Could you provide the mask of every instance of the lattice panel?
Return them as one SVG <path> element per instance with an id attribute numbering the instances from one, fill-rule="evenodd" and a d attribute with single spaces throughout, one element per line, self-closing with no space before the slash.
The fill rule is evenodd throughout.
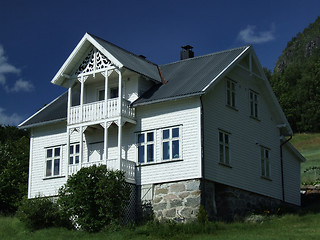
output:
<path id="1" fill-rule="evenodd" d="M 132 184 L 129 184 L 129 185 L 131 189 L 130 194 L 130 198 L 129 203 L 124 210 L 124 213 L 123 224 L 129 223 L 131 221 L 135 221 L 136 213 L 136 185 Z"/>
<path id="2" fill-rule="evenodd" d="M 92 49 L 87 56 L 83 61 L 78 68 L 75 73 L 75 75 L 79 75 L 80 74 L 94 72 L 94 71 L 104 69 L 108 67 L 112 64 L 110 60 L 99 51 L 97 50 Z"/>

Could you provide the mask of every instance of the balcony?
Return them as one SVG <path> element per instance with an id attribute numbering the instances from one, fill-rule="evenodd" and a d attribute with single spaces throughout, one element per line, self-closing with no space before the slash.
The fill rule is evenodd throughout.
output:
<path id="1" fill-rule="evenodd" d="M 70 112 L 68 118 L 68 123 L 69 125 L 87 122 L 91 122 L 120 116 L 120 109 L 119 98 L 115 98 L 111 99 L 110 98 L 107 102 L 103 101 L 105 100 L 96 102 L 84 104 L 81 110 L 81 105 L 75 106 L 70 108 Z M 125 99 L 122 99 L 122 108 L 121 115 L 128 118 L 133 119 L 135 118 L 135 109 L 130 107 L 130 102 Z"/>
<path id="2" fill-rule="evenodd" d="M 135 162 L 124 159 L 121 159 L 120 164 L 120 169 L 119 168 L 119 163 L 118 159 L 107 159 L 106 161 L 104 160 L 83 163 L 80 165 L 81 164 L 76 164 L 68 165 L 68 175 L 72 175 L 78 172 L 81 168 L 85 167 L 89 167 L 95 165 L 99 166 L 100 165 L 106 165 L 109 170 L 117 170 L 121 170 L 125 172 L 125 178 L 131 182 L 135 182 L 135 166 L 136 166 Z"/>

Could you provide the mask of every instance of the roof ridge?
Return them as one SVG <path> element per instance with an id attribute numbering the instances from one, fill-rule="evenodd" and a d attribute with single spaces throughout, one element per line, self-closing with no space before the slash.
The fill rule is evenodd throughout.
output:
<path id="1" fill-rule="evenodd" d="M 97 38 L 115 47 L 116 47 L 121 50 L 126 52 L 127 53 L 132 55 L 144 61 L 154 65 L 157 66 L 159 65 L 155 63 L 143 58 L 138 56 L 138 55 L 123 48 L 118 46 L 119 45 L 117 45 L 102 38 L 88 32 L 87 32 L 89 35 L 95 38 Z"/>
<path id="2" fill-rule="evenodd" d="M 228 49 L 216 52 L 203 55 L 197 56 L 198 57 L 188 58 L 186 59 L 173 62 L 161 65 L 160 66 L 160 67 L 167 66 L 173 64 L 175 64 L 187 61 L 191 61 L 195 59 L 199 59 L 204 57 L 208 57 L 214 55 L 220 54 L 233 51 L 241 49 L 244 49 L 249 47 L 252 45 L 245 45 L 243 46 L 230 49 Z"/>

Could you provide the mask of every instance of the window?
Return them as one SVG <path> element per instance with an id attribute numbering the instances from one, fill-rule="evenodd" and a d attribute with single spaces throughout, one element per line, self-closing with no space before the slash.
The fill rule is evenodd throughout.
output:
<path id="1" fill-rule="evenodd" d="M 80 144 L 73 144 L 71 145 L 70 146 L 70 151 L 69 149 L 70 153 L 69 151 L 70 156 L 69 160 L 69 164 L 77 164 L 79 163 L 80 151 Z"/>
<path id="2" fill-rule="evenodd" d="M 173 127 L 175 128 L 171 128 L 162 130 L 162 159 L 164 160 L 168 160 L 179 159 L 181 156 L 180 145 L 181 140 L 180 135 L 181 137 L 180 128 L 178 127 Z"/>
<path id="3" fill-rule="evenodd" d="M 259 98 L 258 94 L 251 90 L 250 89 L 250 94 L 249 92 L 250 98 L 250 116 L 254 118 L 258 119 L 259 115 L 258 116 L 259 106 Z"/>
<path id="4" fill-rule="evenodd" d="M 263 177 L 270 178 L 270 163 L 269 159 L 270 155 L 270 150 L 266 148 L 261 146 L 260 148 L 261 152 L 261 174 Z"/>
<path id="5" fill-rule="evenodd" d="M 118 87 L 114 87 L 116 88 L 110 88 L 110 92 L 109 97 L 110 99 L 114 98 L 118 98 Z M 98 99 L 99 101 L 103 101 L 105 98 L 105 90 L 103 89 L 104 90 L 99 90 L 98 93 Z"/>
<path id="6" fill-rule="evenodd" d="M 230 165 L 230 151 L 229 147 L 230 143 L 230 136 L 229 134 L 225 132 L 219 131 L 219 159 L 220 163 L 228 165 Z"/>
<path id="7" fill-rule="evenodd" d="M 138 134 L 138 162 L 141 163 L 145 163 L 154 162 L 154 142 L 155 135 L 153 131 L 149 132 L 141 133 Z"/>
<path id="8" fill-rule="evenodd" d="M 60 146 L 58 147 L 50 148 L 46 149 L 46 171 L 45 176 L 47 177 L 60 175 L 60 166 L 61 152 L 61 148 Z"/>
<path id="9" fill-rule="evenodd" d="M 235 108 L 236 106 L 236 82 L 229 80 L 227 80 L 226 93 L 226 99 L 227 105 L 232 107 Z"/>

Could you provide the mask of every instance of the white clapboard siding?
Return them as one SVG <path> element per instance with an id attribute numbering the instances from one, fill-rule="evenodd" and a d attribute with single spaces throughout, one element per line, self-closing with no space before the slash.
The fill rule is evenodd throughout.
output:
<path id="1" fill-rule="evenodd" d="M 66 124 L 55 124 L 53 125 L 49 125 L 42 127 L 34 128 L 32 132 L 32 150 L 31 169 L 30 173 L 29 196 L 27 197 L 32 198 L 38 196 L 53 196 L 57 194 L 59 189 L 66 181 L 65 175 L 66 171 L 64 163 L 60 162 L 61 177 L 50 178 L 45 178 L 45 164 L 46 148 L 56 146 L 62 146 L 62 160 L 66 154 L 66 142 L 67 138 L 66 131 Z"/>
<path id="2" fill-rule="evenodd" d="M 138 107 L 136 110 L 137 118 L 136 133 L 141 131 L 156 130 L 155 160 L 156 164 L 139 166 L 136 171 L 138 185 L 175 181 L 179 180 L 197 178 L 201 177 L 201 147 L 200 124 L 200 102 L 198 97 L 196 98 L 189 98 L 181 100 L 167 102 Z M 168 161 L 164 162 L 161 161 L 161 150 L 162 146 L 161 139 L 161 129 L 179 125 L 181 126 L 182 136 L 181 142 L 182 146 L 182 161 L 178 161 L 172 162 Z M 132 142 L 129 144 L 128 159 L 137 159 L 137 151 L 135 138 L 131 133 L 130 138 Z"/>
<path id="3" fill-rule="evenodd" d="M 268 91 L 262 88 L 264 85 L 259 83 L 260 79 L 255 79 L 247 74 L 244 78 L 242 74 L 235 71 L 229 75 L 233 80 L 237 82 L 236 89 L 236 101 L 237 111 L 226 106 L 226 78 L 221 81 L 207 94 L 203 97 L 205 122 L 204 140 L 205 158 L 205 176 L 210 180 L 261 194 L 279 199 L 282 197 L 281 187 L 280 148 L 279 131 L 277 127 L 277 116 L 273 114 L 272 107 L 267 100 L 270 97 L 264 93 Z M 230 133 L 230 142 L 231 168 L 219 164 L 219 142 L 218 137 L 219 129 Z M 270 149 L 270 154 L 271 180 L 261 179 L 260 148 L 261 145 Z M 249 89 L 256 91 L 259 95 L 259 121 L 250 118 Z"/>
<path id="4" fill-rule="evenodd" d="M 284 177 L 285 197 L 285 201 L 293 204 L 300 205 L 301 201 L 300 192 L 297 188 L 300 187 L 300 161 L 297 157 L 290 149 L 286 143 L 283 148 Z"/>

